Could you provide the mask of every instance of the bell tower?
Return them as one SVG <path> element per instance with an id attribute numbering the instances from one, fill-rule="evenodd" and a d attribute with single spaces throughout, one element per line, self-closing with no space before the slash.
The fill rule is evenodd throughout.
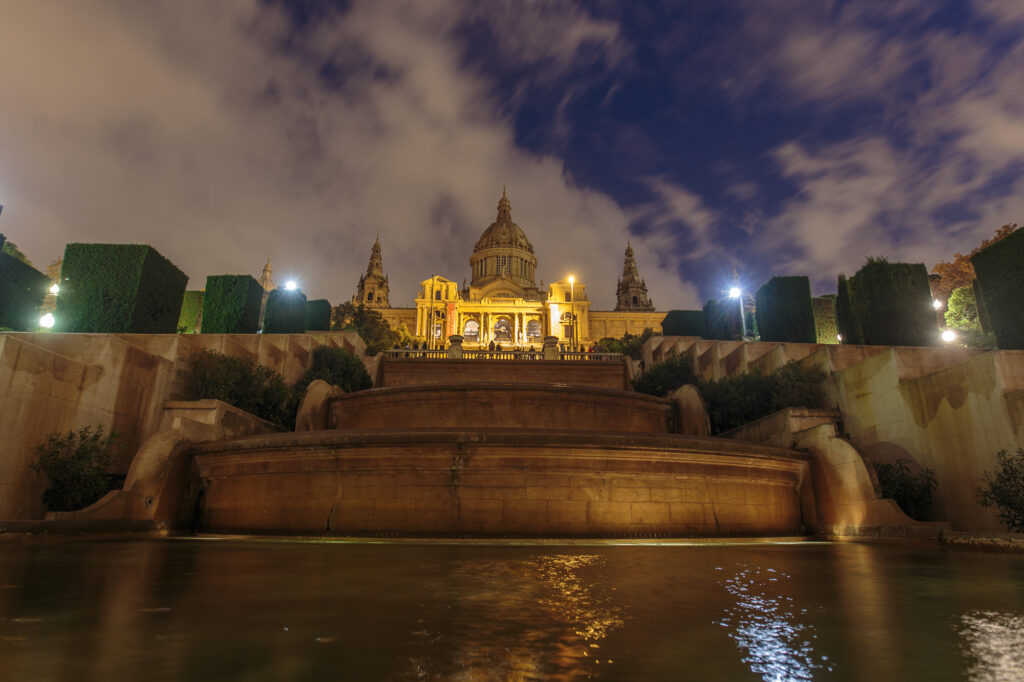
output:
<path id="1" fill-rule="evenodd" d="M 381 252 L 379 233 L 372 249 L 366 273 L 360 277 L 356 293 L 352 299 L 352 303 L 357 305 L 361 304 L 369 308 L 382 309 L 390 308 L 388 279 L 383 270 Z"/>
<path id="2" fill-rule="evenodd" d="M 648 292 L 644 280 L 640 277 L 631 245 L 627 241 L 622 277 L 618 280 L 616 311 L 654 311 L 653 303 L 648 297 Z"/>

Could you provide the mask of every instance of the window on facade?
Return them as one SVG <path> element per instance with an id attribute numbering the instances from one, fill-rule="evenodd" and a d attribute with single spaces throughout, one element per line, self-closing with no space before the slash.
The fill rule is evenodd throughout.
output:
<path id="1" fill-rule="evenodd" d="M 373 293 L 371 290 L 367 295 L 367 300 L 368 302 L 372 302 L 373 300 Z"/>
<path id="2" fill-rule="evenodd" d="M 541 336 L 541 323 L 537 320 L 531 320 L 527 322 L 526 329 L 526 335 L 528 339 L 539 339 Z"/>
<path id="3" fill-rule="evenodd" d="M 566 302 L 570 302 L 571 301 L 571 297 L 570 293 L 565 293 L 564 297 L 564 301 Z"/>
<path id="4" fill-rule="evenodd" d="M 638 304 L 638 298 L 637 296 L 633 296 L 632 298 L 632 302 L 634 305 Z"/>
<path id="5" fill-rule="evenodd" d="M 441 300 L 442 298 L 442 293 L 440 290 L 436 290 L 438 291 L 435 291 L 435 297 L 434 295 L 435 300 Z"/>
<path id="6" fill-rule="evenodd" d="M 466 322 L 464 329 L 464 340 L 471 342 L 479 342 L 479 323 L 475 320 L 470 320 Z"/>

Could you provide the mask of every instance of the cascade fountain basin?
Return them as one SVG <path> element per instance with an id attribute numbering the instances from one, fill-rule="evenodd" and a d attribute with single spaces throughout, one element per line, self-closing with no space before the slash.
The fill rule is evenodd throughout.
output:
<path id="1" fill-rule="evenodd" d="M 203 531 L 248 533 L 329 534 L 392 534 L 412 536 L 561 537 L 786 535 L 803 534 L 804 520 L 815 518 L 805 453 L 722 439 L 664 434 L 466 428 L 321 431 L 248 437 L 196 446 L 194 456 L 203 491 L 197 513 L 196 526 Z"/>
<path id="2" fill-rule="evenodd" d="M 516 427 L 536 429 L 669 433 L 676 430 L 674 404 L 668 400 L 630 391 L 574 385 L 542 383 L 470 383 L 464 384 L 413 385 L 372 389 L 345 394 L 331 399 L 329 426 L 340 429 L 367 429 L 441 427 L 469 429 L 477 428 Z"/>

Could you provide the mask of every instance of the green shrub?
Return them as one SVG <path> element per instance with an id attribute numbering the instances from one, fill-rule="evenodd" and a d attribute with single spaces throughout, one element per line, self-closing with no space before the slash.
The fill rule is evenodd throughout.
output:
<path id="1" fill-rule="evenodd" d="M 1024 264 L 1024 230 L 1017 229 L 998 241 L 972 255 L 971 262 L 975 269 L 992 331 L 995 335 L 1000 349 L 1024 349 Z"/>
<path id="2" fill-rule="evenodd" d="M 262 305 L 264 290 L 257 281 L 249 275 L 221 275 L 207 277 L 203 303 L 202 332 L 208 334 L 212 333 L 225 334 L 252 334 L 259 332 L 260 322 L 260 310 Z"/>
<path id="3" fill-rule="evenodd" d="M 965 286 L 953 290 L 947 302 L 947 309 L 943 316 L 946 326 L 954 329 L 965 330 L 976 329 L 981 330 L 975 294 L 973 287 Z"/>
<path id="4" fill-rule="evenodd" d="M 994 507 L 998 510 L 997 517 L 1012 532 L 1024 532 L 1024 449 L 1018 448 L 1015 454 L 1003 449 L 996 454 L 997 463 L 995 472 L 983 472 L 983 486 L 978 491 L 978 498 L 981 505 L 986 508 Z"/>
<path id="5" fill-rule="evenodd" d="M 871 345 L 920 346 L 937 345 L 938 331 L 927 271 L 924 264 L 890 263 L 883 259 L 869 258 L 867 262 L 848 282 L 850 310 L 854 325 L 863 336 L 862 343 Z"/>
<path id="6" fill-rule="evenodd" d="M 706 338 L 716 340 L 740 340 L 742 336 L 742 323 L 739 301 L 732 299 L 724 299 L 720 300 L 710 300 L 704 305 Z"/>
<path id="7" fill-rule="evenodd" d="M 307 302 L 305 327 L 307 331 L 328 331 L 330 327 L 332 308 L 329 301 L 325 299 L 318 299 Z"/>
<path id="8" fill-rule="evenodd" d="M 194 334 L 199 333 L 201 327 L 203 308 L 204 292 L 199 290 L 185 292 L 179 317 L 177 328 L 178 333 L 189 334 Z"/>
<path id="9" fill-rule="evenodd" d="M 67 244 L 63 260 L 61 292 L 57 300 L 57 329 L 68 332 L 117 333 L 175 333 L 188 277 L 149 245 L 125 244 Z"/>
<path id="10" fill-rule="evenodd" d="M 46 475 L 49 484 L 43 495 L 43 500 L 49 511 L 74 511 L 93 504 L 109 491 L 118 487 L 123 477 L 108 475 L 107 470 L 121 451 L 116 442 L 119 436 L 115 432 L 104 438 L 104 428 L 100 427 L 87 427 L 64 434 L 51 434 L 45 443 L 36 449 L 37 460 L 31 465 L 33 469 Z"/>
<path id="11" fill-rule="evenodd" d="M 305 332 L 306 314 L 306 297 L 300 290 L 288 290 L 279 288 L 270 292 L 267 301 L 262 333 L 269 334 L 292 334 Z"/>
<path id="12" fill-rule="evenodd" d="M 293 386 L 289 411 L 293 424 L 299 406 L 307 391 L 309 384 L 318 379 L 322 380 L 347 392 L 357 391 L 372 388 L 372 381 L 362 361 L 349 351 L 337 347 L 321 346 L 314 350 L 311 366 Z"/>
<path id="13" fill-rule="evenodd" d="M 654 365 L 643 374 L 635 379 L 633 383 L 635 390 L 641 393 L 663 397 L 685 384 L 694 383 L 695 377 L 692 357 L 685 355 L 677 355 Z"/>
<path id="14" fill-rule="evenodd" d="M 864 342 L 859 320 L 854 317 L 850 297 L 850 284 L 845 275 L 839 274 L 835 304 L 837 336 L 841 336 L 841 344 L 863 344 Z"/>
<path id="15" fill-rule="evenodd" d="M 876 492 L 880 498 L 893 499 L 909 517 L 919 521 L 927 520 L 936 483 L 935 474 L 930 468 L 924 468 L 918 473 L 914 473 L 911 466 L 913 462 L 908 459 L 899 459 L 888 462 L 872 462 L 878 481 Z"/>
<path id="16" fill-rule="evenodd" d="M 668 336 L 688 336 L 705 337 L 705 312 L 701 310 L 672 310 L 667 313 L 662 323 L 662 334 Z"/>
<path id="17" fill-rule="evenodd" d="M 391 328 L 378 311 L 368 308 L 361 303 L 357 305 L 350 302 L 346 302 L 335 307 L 332 312 L 332 329 L 336 331 L 356 331 L 366 344 L 366 356 L 372 356 L 385 349 L 391 348 L 397 343 L 404 344 L 406 340 L 400 332 Z"/>
<path id="18" fill-rule="evenodd" d="M 245 358 L 224 355 L 215 351 L 204 350 L 193 354 L 179 374 L 183 382 L 183 400 L 217 399 L 285 428 L 293 428 L 294 415 L 289 415 L 291 392 L 282 376 L 270 368 L 259 365 Z"/>
<path id="19" fill-rule="evenodd" d="M 829 295 L 812 299 L 812 305 L 814 316 L 816 342 L 820 344 L 839 344 L 836 310 L 836 296 Z"/>
<path id="20" fill-rule="evenodd" d="M 6 328 L 18 331 L 32 331 L 37 329 L 40 315 L 39 311 L 50 285 L 49 278 L 18 258 L 7 253 L 0 253 L 0 328 Z"/>
<path id="21" fill-rule="evenodd" d="M 779 342 L 814 343 L 816 339 L 814 312 L 812 306 L 809 278 L 805 276 L 790 276 L 788 277 L 774 277 L 758 289 L 755 297 L 757 326 L 762 341 Z"/>
<path id="22" fill-rule="evenodd" d="M 801 407 L 819 409 L 827 408 L 827 399 L 823 388 L 824 372 L 816 367 L 790 362 L 776 372 L 766 375 L 757 370 L 714 381 L 699 380 L 696 385 L 705 401 L 714 435 L 723 433 L 788 407 Z"/>
<path id="23" fill-rule="evenodd" d="M 651 328 L 645 328 L 640 335 L 635 335 L 628 332 L 623 335 L 620 339 L 609 337 L 602 338 L 596 343 L 604 352 L 615 353 L 620 353 L 636 360 L 642 359 L 643 347 L 647 340 L 655 335 Z"/>

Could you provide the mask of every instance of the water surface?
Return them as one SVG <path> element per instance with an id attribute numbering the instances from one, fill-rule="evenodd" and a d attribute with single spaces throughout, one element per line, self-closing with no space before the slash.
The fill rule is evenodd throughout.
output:
<path id="1" fill-rule="evenodd" d="M 0 544 L 0 678 L 7 680 L 232 680 L 328 679 L 349 680 L 661 679 L 668 680 L 985 680 L 1024 679 L 1024 556 L 973 553 L 926 546 L 845 544 L 509 545 L 417 543 L 345 543 L 183 539 L 179 540 L 21 542 Z"/>

